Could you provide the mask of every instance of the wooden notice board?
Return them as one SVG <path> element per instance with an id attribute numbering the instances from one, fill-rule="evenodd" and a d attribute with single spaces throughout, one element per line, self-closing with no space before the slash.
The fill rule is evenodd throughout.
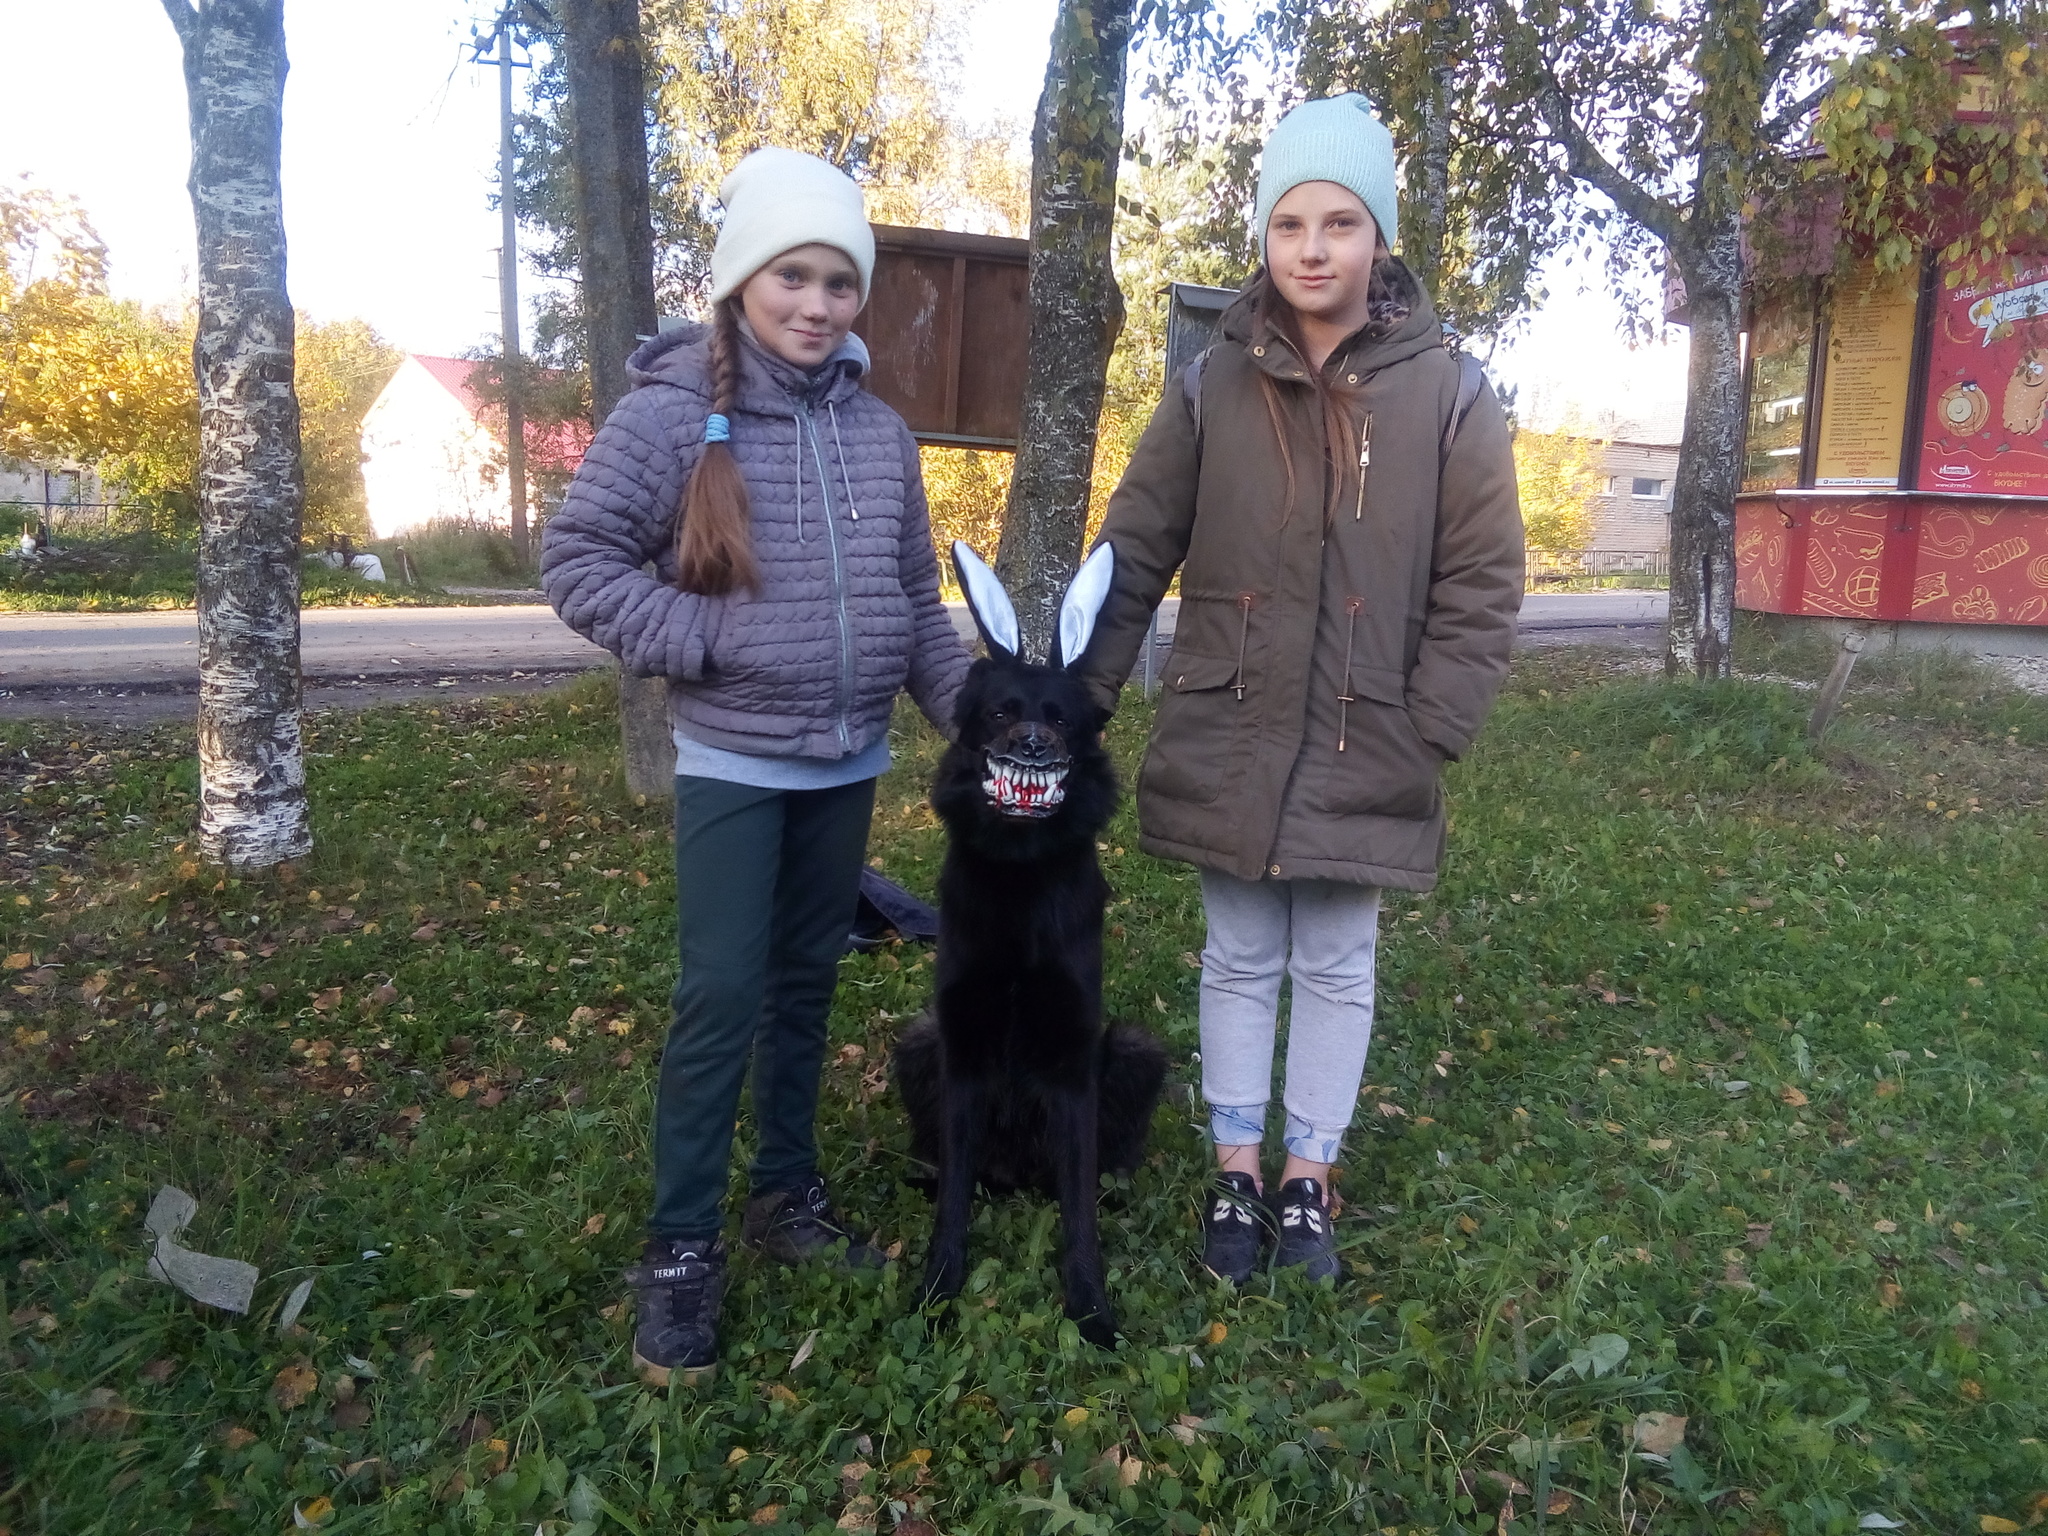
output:
<path id="1" fill-rule="evenodd" d="M 1837 293 L 1831 309 L 1823 379 L 1821 412 L 1813 483 L 1820 487 L 1896 487 L 1908 405 L 1917 302 L 1916 273 L 1909 272 L 1881 281 L 1870 275 Z"/>
<path id="2" fill-rule="evenodd" d="M 1017 446 L 1027 353 L 1029 241 L 874 224 L 877 251 L 869 301 L 853 328 L 869 347 L 872 363 L 867 386 L 903 416 L 920 443 L 1011 450 Z"/>

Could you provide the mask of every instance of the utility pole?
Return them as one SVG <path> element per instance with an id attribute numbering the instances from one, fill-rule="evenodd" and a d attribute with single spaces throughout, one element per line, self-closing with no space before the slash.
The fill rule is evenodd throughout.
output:
<path id="1" fill-rule="evenodd" d="M 510 535 L 522 561 L 531 558 L 527 522 L 526 472 L 517 279 L 516 185 L 514 172 L 512 23 L 509 9 L 500 19 L 497 33 L 501 118 L 499 163 L 502 228 L 500 267 L 502 360 L 506 423 L 506 459 L 509 495 Z"/>

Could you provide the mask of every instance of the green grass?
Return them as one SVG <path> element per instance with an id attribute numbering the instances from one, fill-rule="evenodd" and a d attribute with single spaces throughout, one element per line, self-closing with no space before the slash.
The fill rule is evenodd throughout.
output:
<path id="1" fill-rule="evenodd" d="M 4 726 L 4 814 L 17 882 L 2 902 L 1 1143 L 10 1198 L 0 1229 L 0 1521 L 16 1532 L 278 1531 L 307 1509 L 332 1532 L 833 1532 L 1045 1532 L 1850 1532 L 1866 1512 L 1944 1532 L 2030 1518 L 2047 1483 L 2048 934 L 2047 706 L 1999 691 L 1979 669 L 1863 674 L 1822 754 L 1803 745 L 1803 699 L 1786 685 L 1665 686 L 1614 675 L 1614 659 L 1540 652 L 1523 660 L 1479 749 L 1451 775 L 1454 826 L 1443 888 L 1386 904 L 1377 1035 L 1340 1191 L 1346 1275 L 1333 1291 L 1267 1277 L 1234 1294 L 1194 1269 L 1205 1146 L 1184 1100 L 1161 1108 L 1150 1163 L 1105 1197 L 1105 1239 L 1127 1342 L 1094 1354 L 1059 1316 L 1054 1212 L 1035 1200 L 981 1205 L 966 1298 L 937 1326 L 912 1306 L 931 1212 L 903 1183 L 907 1131 L 875 1068 L 928 989 L 929 955 L 895 948 L 844 962 L 821 1128 L 827 1175 L 857 1223 L 903 1255 L 879 1277 L 734 1266 L 724 1367 L 710 1386 L 654 1395 L 631 1381 L 620 1283 L 648 1198 L 648 1098 L 673 961 L 667 825 L 622 794 L 603 684 L 527 699 L 316 717 L 310 729 L 318 851 L 297 871 L 228 882 L 191 859 L 191 738 Z M 1109 1004 L 1193 1051 L 1200 905 L 1191 872 L 1140 856 L 1128 810 L 1103 841 L 1114 886 Z M 146 1276 L 141 1214 L 167 1181 L 199 1197 L 190 1245 L 264 1268 L 250 1318 L 204 1311 Z M 904 721 L 872 848 L 891 875 L 929 892 L 942 842 L 920 796 L 936 743 Z M 1658 1461 L 1631 1438 L 1642 1413 L 1685 1415 L 1684 1443 Z M 278 1335 L 279 1304 L 312 1277 L 301 1333 Z M 1111 730 L 1128 769 L 1145 725 L 1136 705 Z M 1774 671 L 1807 676 L 1827 658 L 1772 654 Z"/>
<path id="2" fill-rule="evenodd" d="M 397 551 L 402 545 L 412 560 L 422 584 L 439 589 L 454 586 L 494 588 L 530 588 L 537 582 L 537 573 L 506 534 L 450 523 L 432 523 L 409 530 L 398 538 L 372 541 L 363 547 L 381 556 L 389 576 L 399 578 Z"/>
<path id="3" fill-rule="evenodd" d="M 38 563 L 24 563 L 10 554 L 0 554 L 0 611 L 71 612 L 128 612 L 190 608 L 196 601 L 197 541 L 130 534 L 61 539 L 53 555 Z M 487 593 L 450 594 L 447 586 L 529 590 L 538 578 L 530 567 L 521 567 L 509 538 L 488 531 L 433 524 L 398 540 L 374 541 L 360 547 L 381 557 L 388 580 L 379 584 L 308 558 L 301 565 L 301 607 L 470 605 L 497 600 Z M 395 551 L 402 544 L 412 556 L 420 584 L 403 584 Z"/>

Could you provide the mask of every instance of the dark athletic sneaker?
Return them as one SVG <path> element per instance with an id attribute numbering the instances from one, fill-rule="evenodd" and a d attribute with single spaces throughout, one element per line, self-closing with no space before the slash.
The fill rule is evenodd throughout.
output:
<path id="1" fill-rule="evenodd" d="M 846 1268 L 880 1268 L 887 1262 L 883 1254 L 856 1239 L 833 1212 L 824 1179 L 814 1174 L 794 1188 L 757 1195 L 748 1200 L 742 1227 L 742 1243 L 784 1265 L 794 1265 L 834 1253 L 836 1245 L 845 1244 L 839 1263 Z"/>
<path id="2" fill-rule="evenodd" d="M 649 1385 L 668 1386 L 674 1373 L 681 1372 L 687 1385 L 714 1369 L 718 1354 L 717 1324 L 725 1278 L 727 1251 L 720 1239 L 672 1240 L 650 1239 L 644 1248 L 641 1264 L 626 1271 L 624 1278 L 637 1291 L 634 1366 Z"/>
<path id="3" fill-rule="evenodd" d="M 1209 1189 L 1210 1203 L 1204 1219 L 1205 1244 L 1202 1263 L 1216 1277 L 1242 1286 L 1256 1269 L 1263 1242 L 1274 1220 L 1251 1174 L 1239 1171 L 1220 1172 Z"/>
<path id="4" fill-rule="evenodd" d="M 1277 1200 L 1278 1232 L 1275 1267 L 1301 1266 L 1311 1280 L 1336 1279 L 1342 1269 L 1336 1252 L 1327 1192 L 1315 1178 L 1301 1177 L 1283 1184 Z"/>

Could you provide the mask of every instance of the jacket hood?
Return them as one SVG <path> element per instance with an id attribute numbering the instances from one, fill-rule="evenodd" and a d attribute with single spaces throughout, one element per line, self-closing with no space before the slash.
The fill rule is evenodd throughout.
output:
<path id="1" fill-rule="evenodd" d="M 1442 328 L 1429 297 L 1417 279 L 1398 257 L 1389 256 L 1380 264 L 1380 275 L 1394 302 L 1404 313 L 1370 321 L 1336 347 L 1325 365 L 1326 372 L 1341 365 L 1345 370 L 1369 373 L 1442 345 Z M 1264 330 L 1255 313 L 1249 285 L 1225 310 L 1220 323 L 1221 334 L 1229 340 L 1247 346 L 1265 339 Z M 1285 364 L 1277 353 L 1260 361 L 1266 372 L 1284 373 Z M 1294 354 L 1289 346 L 1285 355 L 1291 360 Z"/>
<path id="2" fill-rule="evenodd" d="M 787 417 L 800 401 L 816 406 L 843 402 L 857 392 L 872 360 L 863 339 L 851 332 L 827 360 L 808 372 L 764 349 L 743 324 L 742 369 L 739 404 L 742 409 Z M 628 359 L 628 380 L 634 387 L 662 382 L 698 391 L 709 389 L 711 325 L 688 320 L 642 343 Z"/>

